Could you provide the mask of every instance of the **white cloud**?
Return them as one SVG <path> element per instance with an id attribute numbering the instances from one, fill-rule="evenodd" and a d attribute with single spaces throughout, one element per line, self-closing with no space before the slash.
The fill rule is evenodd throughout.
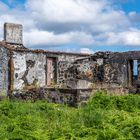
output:
<path id="1" fill-rule="evenodd" d="M 110 31 L 125 28 L 131 25 L 128 19 L 123 11 L 113 9 L 112 5 L 106 0 L 56 0 L 40 0 L 36 1 L 32 0 L 28 0 L 26 6 L 32 14 L 32 16 L 36 21 L 37 24 L 40 25 L 44 23 L 47 26 L 49 24 L 56 26 L 56 23 L 60 25 L 60 28 L 62 28 L 61 25 L 62 24 L 65 26 L 71 26 L 75 29 L 75 25 L 77 30 L 80 29 L 76 27 L 77 23 L 80 28 L 81 26 L 80 30 L 88 30 L 89 32 L 94 31 L 99 32 Z M 85 26 L 82 25 L 85 24 Z M 70 24 L 67 23 L 72 23 Z M 54 29 L 55 31 L 55 26 Z"/>
<path id="2" fill-rule="evenodd" d="M 125 45 L 136 46 L 140 45 L 140 30 L 135 26 L 134 28 L 133 21 L 138 23 L 140 15 L 133 11 L 127 15 L 124 11 L 119 9 L 117 10 L 115 6 L 111 1 L 105 0 L 35 0 L 28 0 L 25 4 L 25 9 L 23 10 L 17 8 L 11 9 L 4 3 L 0 2 L 0 39 L 3 35 L 3 22 L 12 22 L 19 23 L 23 24 L 24 28 L 24 42 L 27 46 L 32 47 L 37 46 L 35 47 L 46 46 L 58 46 L 70 44 L 72 43 L 81 46 L 81 51 L 89 52 L 93 51 L 88 48 L 92 46 L 117 45 Z"/>
<path id="3" fill-rule="evenodd" d="M 107 36 L 107 41 L 106 43 L 110 45 L 122 45 L 120 44 L 134 46 L 139 46 L 140 44 L 140 30 L 134 29 L 130 29 L 130 30 L 117 33 L 114 33 L 114 32 L 106 34 Z"/>
<path id="4" fill-rule="evenodd" d="M 95 52 L 91 49 L 87 48 L 81 48 L 80 51 L 81 53 L 92 54 Z"/>
<path id="5" fill-rule="evenodd" d="M 27 5 L 27 9 L 28 7 L 31 11 L 33 16 L 37 17 L 37 18 L 42 20 L 46 22 L 84 22 L 92 22 L 93 17 L 96 18 L 96 16 L 103 8 L 104 10 L 106 5 L 107 7 L 105 0 L 100 1 L 94 0 L 58 0 L 40 0 L 36 1 L 32 0 L 28 0 Z"/>
<path id="6" fill-rule="evenodd" d="M 140 21 L 140 13 L 138 13 L 135 11 L 131 11 L 131 13 L 130 11 L 128 15 L 132 23 L 138 23 L 139 25 Z"/>
<path id="7" fill-rule="evenodd" d="M 87 34 L 83 32 L 71 32 L 60 34 L 58 34 L 58 35 L 52 32 L 37 30 L 35 29 L 28 32 L 25 32 L 24 35 L 24 40 L 25 44 L 32 46 L 37 46 L 42 45 L 40 46 L 44 45 L 45 47 L 46 43 L 48 45 L 64 45 L 69 43 L 76 42 L 80 45 L 82 46 L 85 45 L 89 45 L 93 44 L 94 41 L 92 36 Z"/>

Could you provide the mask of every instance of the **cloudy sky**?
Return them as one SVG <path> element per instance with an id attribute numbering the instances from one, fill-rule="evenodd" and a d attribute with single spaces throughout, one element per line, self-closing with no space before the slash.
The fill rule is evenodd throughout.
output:
<path id="1" fill-rule="evenodd" d="M 97 51 L 119 51 L 140 50 L 140 0 L 0 0 L 0 40 L 4 39 L 3 38 L 3 23 L 6 22 L 19 23 L 23 24 L 24 30 L 24 45 L 30 48 L 43 49 L 57 51 L 83 52 L 88 53 L 93 53 Z"/>

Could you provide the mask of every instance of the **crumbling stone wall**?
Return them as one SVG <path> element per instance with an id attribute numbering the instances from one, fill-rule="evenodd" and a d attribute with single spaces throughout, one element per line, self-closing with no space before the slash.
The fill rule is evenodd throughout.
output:
<path id="1" fill-rule="evenodd" d="M 73 61 L 69 61 L 71 60 L 61 62 L 60 69 L 60 74 L 63 73 L 62 77 L 61 79 L 63 80 L 63 84 L 68 88 L 80 89 L 83 88 L 83 89 L 92 88 L 92 83 L 99 83 L 103 82 L 104 78 L 104 57 L 96 54 L 94 55 L 82 57 L 76 57 Z"/>
<path id="2" fill-rule="evenodd" d="M 130 58 L 128 58 L 132 55 L 124 55 L 125 57 L 123 58 L 123 53 L 117 53 L 103 52 L 99 52 L 95 54 L 84 58 L 74 58 L 76 59 L 72 62 L 66 61 L 63 62 L 61 67 L 60 68 L 62 71 L 65 67 L 65 69 L 63 72 L 63 76 L 66 75 L 65 78 L 66 76 L 65 81 L 63 77 L 62 78 L 62 79 L 64 83 L 67 88 L 82 89 L 92 88 L 96 91 L 99 90 L 112 91 L 117 92 L 122 94 L 122 93 L 127 91 L 128 93 L 128 62 Z M 70 73 L 72 75 L 67 78 L 67 75 Z"/>
<path id="3" fill-rule="evenodd" d="M 77 75 L 75 75 L 75 78 L 78 79 L 85 80 L 93 82 L 102 82 L 103 80 L 103 59 L 99 58 L 101 59 L 89 58 L 91 57 L 87 58 L 83 60 L 79 60 L 75 62 L 74 67 L 76 69 L 77 73 Z"/>
<path id="4" fill-rule="evenodd" d="M 7 94 L 9 83 L 9 69 L 8 64 L 9 66 L 8 62 L 9 64 L 9 52 L 6 48 L 2 47 L 0 47 L 0 92 L 4 94 Z"/>
<path id="5" fill-rule="evenodd" d="M 110 92 L 110 93 L 115 92 L 115 94 L 122 94 L 134 91 L 133 93 L 137 93 L 140 92 L 140 51 L 126 52 L 118 53 L 120 52 L 98 52 L 92 55 L 57 52 L 52 52 L 41 50 L 32 50 L 25 48 L 22 42 L 22 25 L 16 24 L 12 24 L 6 23 L 4 26 L 4 41 L 0 42 L 0 91 L 11 91 L 8 93 L 13 93 L 14 96 L 21 98 L 26 98 L 26 96 L 36 98 L 42 98 L 41 96 L 48 99 L 53 102 L 64 103 L 80 101 L 89 97 L 91 92 L 91 91 L 95 91 L 102 90 Z M 134 60 L 138 60 L 138 75 L 133 75 Z"/>
<path id="6" fill-rule="evenodd" d="M 76 80 L 77 78 L 77 86 L 78 90 L 80 87 L 80 89 L 84 88 L 84 89 L 88 88 L 92 88 L 92 83 L 99 83 L 103 82 L 104 75 L 103 70 L 104 70 L 103 67 L 104 63 L 103 65 L 103 59 L 101 58 L 96 58 L 88 57 L 90 58 L 81 61 L 77 61 L 75 65 L 75 67 L 77 71 Z"/>
<path id="7" fill-rule="evenodd" d="M 128 83 L 129 83 L 128 62 L 131 60 L 140 60 L 140 52 L 111 53 L 105 52 L 99 52 L 92 55 L 69 54 L 65 53 L 57 53 L 42 51 L 20 50 L 16 49 L 12 50 L 8 50 L 7 48 L 1 47 L 0 50 L 1 55 L 0 56 L 1 61 L 0 68 L 1 76 L 0 87 L 2 90 L 6 90 L 10 89 L 15 90 L 29 89 L 37 87 L 44 87 L 48 86 L 47 83 L 47 60 L 52 58 L 54 63 L 53 62 L 53 67 L 52 71 L 55 71 L 56 75 L 54 73 L 52 78 L 57 82 L 50 87 L 66 88 L 71 89 L 92 89 L 95 91 L 99 90 L 114 91 L 122 93 L 128 91 L 129 91 L 130 87 Z M 131 85 L 131 88 L 135 86 Z M 9 64 L 9 69 L 8 67 Z"/>
<path id="8" fill-rule="evenodd" d="M 60 87 L 65 87 L 65 88 L 69 86 L 67 83 L 67 81 L 75 79 L 75 75 L 77 74 L 75 69 L 73 69 L 74 63 L 75 62 L 77 58 L 81 58 L 84 56 L 80 55 L 82 56 L 76 55 L 70 55 L 62 54 L 57 56 L 58 58 L 58 68 L 57 66 L 58 70 L 58 75 L 57 80 L 58 78 L 57 82 Z"/>
<path id="9" fill-rule="evenodd" d="M 128 68 L 127 64 L 128 66 L 127 60 L 128 62 L 127 58 L 123 57 L 125 58 L 123 58 L 121 53 L 113 53 L 105 60 L 104 69 L 104 82 L 109 83 L 116 83 L 120 85 L 127 86 L 128 74 Z"/>
<path id="10" fill-rule="evenodd" d="M 59 61 L 58 64 L 58 83 L 60 86 L 64 86 L 66 82 L 68 79 L 72 79 L 74 76 L 74 71 L 69 72 L 69 69 L 72 65 L 72 63 L 67 61 Z"/>
<path id="11" fill-rule="evenodd" d="M 77 90 L 73 89 L 64 89 L 58 88 L 60 89 L 54 88 L 32 88 L 34 89 L 24 90 L 16 91 L 16 90 L 11 94 L 9 95 L 10 99 L 14 99 L 29 100 L 35 101 L 39 99 L 41 100 L 45 100 L 44 99 L 49 102 L 65 104 L 69 104 L 69 105 L 73 106 L 77 105 L 77 102 L 79 97 L 77 95 Z"/>
<path id="12" fill-rule="evenodd" d="M 45 55 L 41 53 L 35 54 L 37 53 L 25 52 L 20 53 L 18 52 L 14 52 L 13 56 L 14 72 L 14 90 L 17 90 L 25 88 L 29 88 L 33 86 L 39 86 L 41 87 L 46 85 L 46 55 Z"/>
<path id="13" fill-rule="evenodd" d="M 70 69 L 74 64 L 75 60 L 82 56 L 77 55 L 63 54 L 56 54 L 44 52 L 43 53 L 39 52 L 27 51 L 13 51 L 13 55 L 11 56 L 12 58 L 14 71 L 13 69 L 13 90 L 18 90 L 31 88 L 34 86 L 42 87 L 47 86 L 47 76 L 48 68 L 47 70 L 48 64 L 47 66 L 48 61 L 47 60 L 51 58 L 53 61 L 53 65 L 51 69 L 52 73 L 53 73 L 52 77 L 55 82 L 56 80 L 56 82 L 48 86 L 52 86 L 54 87 L 56 85 L 60 87 L 64 87 L 66 84 L 68 79 L 73 79 L 75 75 L 76 74 L 72 71 L 69 71 Z"/>

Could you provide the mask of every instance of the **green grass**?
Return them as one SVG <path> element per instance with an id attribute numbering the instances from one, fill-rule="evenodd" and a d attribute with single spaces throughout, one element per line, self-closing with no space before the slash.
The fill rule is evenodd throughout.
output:
<path id="1" fill-rule="evenodd" d="M 69 107 L 65 105 L 51 104 L 44 101 L 38 101 L 34 103 L 30 102 L 20 101 L 0 101 L 0 140 L 56 140 L 54 139 L 61 140 L 113 140 L 111 139 L 118 140 L 140 140 L 140 95 L 116 96 L 110 96 L 98 92 L 98 93 L 91 98 L 86 104 L 86 105 L 75 108 Z"/>

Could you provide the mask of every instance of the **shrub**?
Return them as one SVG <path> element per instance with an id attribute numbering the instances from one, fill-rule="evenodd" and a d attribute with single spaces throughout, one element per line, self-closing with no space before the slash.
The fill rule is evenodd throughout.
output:
<path id="1" fill-rule="evenodd" d="M 45 101 L 38 101 L 33 103 L 29 101 L 10 101 L 6 100 L 0 102 L 0 139 L 3 140 L 54 140 L 56 139 L 61 140 L 95 140 L 107 140 L 116 139 L 114 140 L 140 139 L 140 116 L 139 118 L 140 112 L 140 95 L 115 96 L 109 96 L 104 93 L 98 92 L 92 98 L 87 101 L 86 105 L 77 108 L 69 107 L 66 105 L 61 105 L 48 103 Z"/>

